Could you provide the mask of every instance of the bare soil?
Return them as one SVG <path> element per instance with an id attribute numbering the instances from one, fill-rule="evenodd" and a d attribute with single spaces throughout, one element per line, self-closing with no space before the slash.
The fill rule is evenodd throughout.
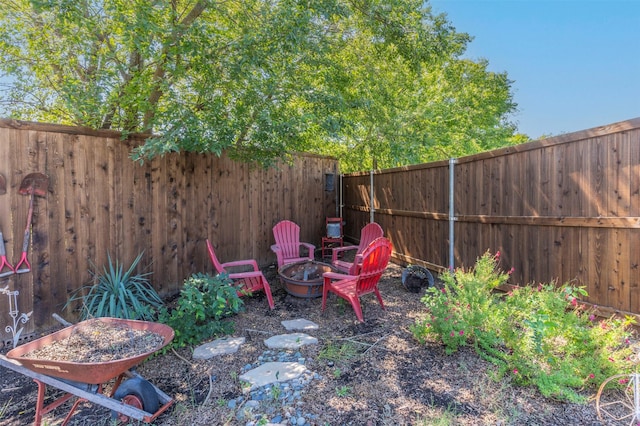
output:
<path id="1" fill-rule="evenodd" d="M 263 341 L 273 335 L 287 333 L 280 321 L 301 318 L 311 320 L 319 325 L 319 329 L 307 333 L 318 338 L 320 344 L 301 348 L 307 367 L 322 377 L 307 385 L 296 408 L 315 417 L 312 424 L 319 425 L 600 425 L 593 402 L 584 405 L 559 402 L 544 398 L 534 389 L 517 387 L 507 380 L 495 381 L 492 365 L 479 358 L 470 347 L 448 357 L 439 343 L 433 340 L 422 346 L 413 338 L 409 328 L 425 311 L 420 299 L 425 294 L 409 292 L 401 284 L 402 267 L 391 264 L 380 283 L 386 310 L 382 310 L 373 294 L 362 298 L 365 323 L 358 323 L 350 305 L 330 294 L 326 310 L 321 312 L 321 298 L 303 299 L 288 295 L 280 283 L 274 267 L 265 271 L 273 292 L 276 308 L 270 311 L 263 293 L 246 299 L 246 311 L 230 319 L 235 323 L 235 336 L 245 336 L 246 342 L 237 353 L 202 361 L 191 359 L 192 347 L 153 356 L 138 367 L 137 372 L 175 399 L 174 406 L 156 420 L 155 425 L 245 425 L 246 421 L 236 420 L 237 410 L 229 409 L 226 402 L 244 395 L 238 378 L 244 365 L 253 363 L 267 349 Z M 30 378 L 0 367 L 0 425 L 12 426 L 32 424 L 34 416 L 37 386 Z M 109 409 L 83 402 L 69 425 L 111 425 Z M 46 424 L 51 426 L 62 424 L 68 403 L 45 416 Z M 328 360 L 325 354 L 343 347 L 351 349 L 343 355 Z M 47 403 L 62 393 L 49 387 Z M 272 401 L 273 411 L 290 409 Z M 584 389 L 585 395 L 593 396 L 598 389 Z"/>

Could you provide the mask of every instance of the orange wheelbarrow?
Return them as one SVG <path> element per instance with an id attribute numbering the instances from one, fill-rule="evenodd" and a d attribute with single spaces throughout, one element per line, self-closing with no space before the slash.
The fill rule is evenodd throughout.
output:
<path id="1" fill-rule="evenodd" d="M 124 423 L 132 419 L 149 423 L 153 421 L 173 404 L 174 400 L 130 369 L 172 341 L 175 332 L 168 326 L 159 323 L 111 318 L 95 318 L 65 328 L 61 330 L 15 348 L 8 352 L 6 357 L 0 354 L 0 365 L 32 378 L 38 385 L 38 394 L 34 426 L 40 426 L 44 415 L 52 411 L 73 397 L 78 397 L 61 425 L 67 425 L 78 405 L 85 400 L 112 409 L 113 417 Z M 163 339 L 162 345 L 149 352 L 134 356 L 106 362 L 91 362 L 83 363 L 24 357 L 28 353 L 42 348 L 53 342 L 66 339 L 73 333 L 75 328 L 92 321 L 99 321 L 108 325 L 125 326 L 135 330 L 144 330 L 161 335 Z M 45 406 L 44 404 L 46 384 L 59 389 L 67 393 Z M 103 395 L 103 384 L 116 379 L 110 396 Z"/>

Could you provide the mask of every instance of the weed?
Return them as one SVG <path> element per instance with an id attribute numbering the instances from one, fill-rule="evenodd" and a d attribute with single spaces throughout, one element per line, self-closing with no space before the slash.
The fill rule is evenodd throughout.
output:
<path id="1" fill-rule="evenodd" d="M 337 379 L 341 376 L 341 372 L 340 368 L 336 368 L 332 373 L 334 378 Z"/>
<path id="2" fill-rule="evenodd" d="M 345 385 L 338 387 L 336 387 L 336 395 L 339 397 L 346 397 L 350 395 L 351 393 L 351 388 Z"/>
<path id="3" fill-rule="evenodd" d="M 277 400 L 280 398 L 282 391 L 282 389 L 277 384 L 273 384 L 271 387 L 271 395 L 273 400 Z"/>
<path id="4" fill-rule="evenodd" d="M 414 423 L 417 426 L 448 426 L 452 425 L 457 424 L 456 419 L 456 415 L 448 409 L 443 412 L 439 409 L 434 415 L 424 416 L 419 415 L 416 419 Z"/>
<path id="5" fill-rule="evenodd" d="M 351 342 L 346 342 L 340 345 L 334 342 L 330 342 L 319 352 L 318 358 L 330 361 L 341 361 L 353 358 L 357 356 L 358 354 L 357 348 Z"/>
<path id="6" fill-rule="evenodd" d="M 12 400 L 10 399 L 4 403 L 0 408 L 0 419 L 2 419 L 5 415 L 8 409 L 11 404 Z"/>

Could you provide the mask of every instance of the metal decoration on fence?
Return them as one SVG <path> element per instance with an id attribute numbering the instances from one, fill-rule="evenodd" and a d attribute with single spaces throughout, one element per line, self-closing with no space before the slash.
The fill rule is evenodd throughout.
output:
<path id="1" fill-rule="evenodd" d="M 19 323 L 26 324 L 29 320 L 33 311 L 26 313 L 20 313 L 18 308 L 17 297 L 19 295 L 19 291 L 10 291 L 8 286 L 0 289 L 0 293 L 3 293 L 7 295 L 9 300 L 9 314 L 13 321 L 13 325 L 9 325 L 5 327 L 5 331 L 12 334 L 14 348 L 17 346 L 19 339 L 24 327 L 17 329 Z"/>

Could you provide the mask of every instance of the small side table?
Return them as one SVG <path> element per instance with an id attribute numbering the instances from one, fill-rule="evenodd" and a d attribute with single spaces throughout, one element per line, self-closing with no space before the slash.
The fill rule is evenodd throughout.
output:
<path id="1" fill-rule="evenodd" d="M 329 257 L 330 258 L 332 254 L 331 249 L 335 247 L 343 247 L 343 235 L 342 218 L 337 217 L 326 217 L 326 236 L 322 237 L 322 258 L 324 259 Z"/>
<path id="2" fill-rule="evenodd" d="M 323 259 L 327 258 L 331 258 L 332 254 L 331 249 L 335 247 L 343 247 L 343 238 L 341 237 L 334 238 L 330 237 L 322 237 L 322 257 Z M 324 253 L 328 251 L 328 254 Z"/>

